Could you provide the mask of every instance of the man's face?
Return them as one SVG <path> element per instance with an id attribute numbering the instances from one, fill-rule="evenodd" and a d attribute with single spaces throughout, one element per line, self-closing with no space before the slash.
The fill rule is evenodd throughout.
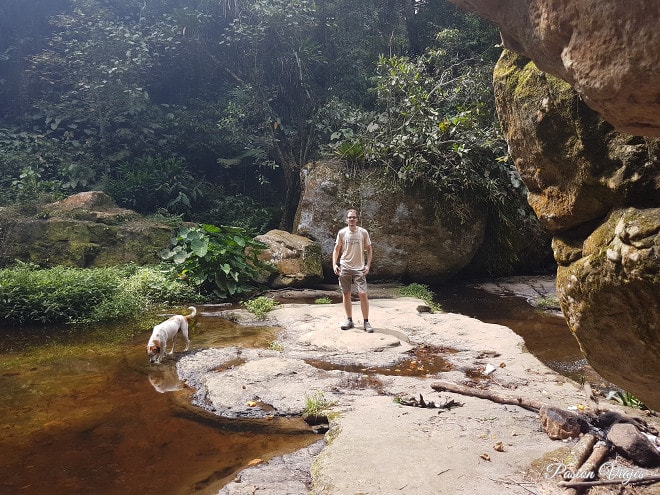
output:
<path id="1" fill-rule="evenodd" d="M 357 223 L 357 214 L 351 212 L 347 214 L 347 222 L 349 226 L 356 225 Z"/>

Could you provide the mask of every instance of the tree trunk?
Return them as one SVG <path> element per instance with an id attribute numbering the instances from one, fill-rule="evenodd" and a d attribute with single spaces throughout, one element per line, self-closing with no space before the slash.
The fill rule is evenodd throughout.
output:
<path id="1" fill-rule="evenodd" d="M 292 233 L 295 216 L 300 199 L 301 191 L 301 177 L 300 179 L 301 166 L 296 160 L 289 142 L 285 134 L 277 123 L 273 123 L 272 129 L 273 133 L 274 148 L 276 156 L 276 161 L 282 169 L 284 177 L 286 190 L 285 195 L 284 210 L 280 222 L 279 229 Z"/>
<path id="2" fill-rule="evenodd" d="M 288 232 L 292 232 L 296 213 L 300 199 L 301 191 L 300 167 L 290 164 L 287 166 L 283 166 L 286 190 L 285 198 L 284 211 L 280 223 L 280 229 L 284 230 Z"/>

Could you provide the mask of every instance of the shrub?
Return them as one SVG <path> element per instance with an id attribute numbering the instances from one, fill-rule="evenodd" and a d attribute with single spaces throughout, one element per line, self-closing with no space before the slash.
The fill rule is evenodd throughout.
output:
<path id="1" fill-rule="evenodd" d="M 164 209 L 172 213 L 191 213 L 194 203 L 202 199 L 206 185 L 188 171 L 184 160 L 174 157 L 169 158 L 153 157 L 148 156 L 118 165 L 112 174 L 105 175 L 103 190 L 114 198 L 120 206 L 132 209 L 142 214 L 149 214 Z"/>
<path id="2" fill-rule="evenodd" d="M 0 309 L 0 320 L 21 324 L 89 323 L 131 318 L 136 314 L 142 314 L 151 304 L 169 304 L 202 301 L 202 297 L 183 281 L 169 279 L 161 267 L 139 267 L 135 265 L 85 269 L 60 266 L 44 270 L 32 264 L 20 263 L 14 267 L 0 270 L 0 299 L 3 303 Z"/>
<path id="3" fill-rule="evenodd" d="M 230 196 L 220 196 L 211 200 L 209 208 L 207 212 L 195 212 L 195 219 L 200 222 L 212 222 L 216 224 L 226 224 L 245 229 L 250 235 L 258 235 L 277 227 L 278 214 L 280 213 L 279 208 L 266 206 L 247 196 L 238 194 Z"/>
<path id="4" fill-rule="evenodd" d="M 155 266 L 148 266 L 134 267 L 134 271 L 131 275 L 123 281 L 124 286 L 127 291 L 145 297 L 149 304 L 188 304 L 196 302 L 201 303 L 205 302 L 209 299 L 199 293 L 196 287 L 192 286 L 181 279 L 173 277 L 171 267 L 165 264 Z"/>
<path id="5" fill-rule="evenodd" d="M 172 261 L 179 275 L 204 293 L 212 293 L 217 297 L 224 299 L 254 290 L 255 282 L 262 273 L 273 268 L 259 260 L 258 256 L 267 246 L 251 238 L 243 228 L 203 224 L 198 227 L 183 226 L 172 240 L 172 247 L 161 252 L 161 257 L 165 260 Z"/>
<path id="6" fill-rule="evenodd" d="M 24 323 L 71 323 L 85 321 L 100 321 L 128 315 L 145 305 L 144 299 L 122 289 L 122 273 L 120 269 L 113 268 L 97 269 L 80 269 L 61 267 L 42 269 L 30 264 L 21 264 L 14 268 L 0 270 L 0 296 L 3 302 L 0 318 L 13 322 Z"/>
<path id="7" fill-rule="evenodd" d="M 246 309 L 250 312 L 255 315 L 261 320 L 265 319 L 265 315 L 275 307 L 279 304 L 272 299 L 264 296 L 261 296 L 254 299 L 241 303 L 246 307 Z"/>
<path id="8" fill-rule="evenodd" d="M 311 394 L 305 394 L 305 400 L 306 404 L 303 410 L 303 415 L 318 416 L 322 415 L 325 411 L 335 404 L 327 399 L 322 391 L 316 391 Z"/>

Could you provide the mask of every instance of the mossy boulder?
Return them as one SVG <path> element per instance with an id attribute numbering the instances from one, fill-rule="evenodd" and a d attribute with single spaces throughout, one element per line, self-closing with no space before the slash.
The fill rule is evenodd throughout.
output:
<path id="1" fill-rule="evenodd" d="M 323 272 L 321 258 L 321 249 L 319 244 L 305 237 L 280 230 L 273 230 L 254 238 L 268 246 L 259 256 L 260 260 L 270 264 L 275 269 L 272 273 L 264 275 L 262 282 L 272 288 L 305 287 L 319 283 L 323 280 Z"/>
<path id="2" fill-rule="evenodd" d="M 564 315 L 590 364 L 606 378 L 637 396 L 651 407 L 660 408 L 660 392 L 657 388 L 657 378 L 660 374 L 660 292 L 658 253 L 658 234 L 660 227 L 660 139 L 626 135 L 618 132 L 585 104 L 569 84 L 541 71 L 528 59 L 505 50 L 493 72 L 497 110 L 514 163 L 529 190 L 528 201 L 544 226 L 553 233 L 553 251 L 558 264 L 557 289 Z"/>
<path id="3" fill-rule="evenodd" d="M 585 104 L 569 84 L 540 70 L 528 59 L 512 52 L 504 51 L 495 68 L 494 81 L 497 111 L 514 163 L 529 191 L 528 200 L 543 226 L 552 232 L 560 232 L 606 216 L 613 207 L 652 202 L 657 192 L 659 140 L 626 135 L 616 131 Z"/>
<path id="4" fill-rule="evenodd" d="M 588 361 L 602 376 L 642 399 L 650 407 L 660 410 L 660 391 L 657 386 L 660 369 L 660 342 L 658 325 L 660 321 L 660 266 L 657 261 L 660 250 L 660 208 L 639 209 L 627 208 L 615 211 L 584 240 L 581 255 L 578 259 L 560 259 L 557 277 L 557 293 L 563 311 Z"/>
<path id="5" fill-rule="evenodd" d="M 47 205 L 40 210 L 37 215 L 28 216 L 7 208 L 0 210 L 0 262 L 4 267 L 17 260 L 36 263 L 45 266 L 101 267 L 127 263 L 147 264 L 160 262 L 158 252 L 169 244 L 173 228 L 169 225 L 148 221 L 133 211 L 117 207 L 109 196 L 99 192 L 89 192 L 75 195 L 60 202 Z"/>
<path id="6" fill-rule="evenodd" d="M 456 210 L 456 204 L 446 208 L 434 208 L 432 200 L 425 200 L 423 193 L 405 192 L 383 177 L 382 171 L 375 169 L 362 170 L 358 173 L 350 169 L 345 163 L 336 161 L 321 161 L 308 164 L 303 170 L 303 193 L 296 216 L 294 228 L 297 234 L 311 238 L 320 245 L 324 274 L 332 274 L 331 258 L 338 230 L 346 225 L 346 210 L 353 207 L 361 213 L 360 224 L 369 231 L 374 248 L 374 257 L 370 277 L 376 279 L 395 279 L 437 283 L 450 278 L 470 263 L 485 237 L 486 213 L 465 207 L 466 220 L 461 222 L 444 212 Z M 337 281 L 333 274 L 329 280 Z"/>
<path id="7" fill-rule="evenodd" d="M 660 31 L 658 27 L 660 4 L 657 0 L 639 0 L 635 2 L 626 2 L 619 0 L 548 1 L 512 0 L 452 0 L 450 1 L 491 21 L 499 27 L 503 43 L 506 48 L 529 57 L 542 70 L 572 84 L 589 107 L 598 112 L 621 132 L 646 136 L 660 136 L 660 99 L 657 94 L 660 83 Z"/>

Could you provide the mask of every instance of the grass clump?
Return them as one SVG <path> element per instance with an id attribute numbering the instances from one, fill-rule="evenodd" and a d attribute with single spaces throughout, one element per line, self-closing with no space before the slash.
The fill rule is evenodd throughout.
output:
<path id="1" fill-rule="evenodd" d="M 303 410 L 303 415 L 316 416 L 320 416 L 327 410 L 335 404 L 327 399 L 322 391 L 316 391 L 311 394 L 305 394 L 305 406 Z"/>
<path id="2" fill-rule="evenodd" d="M 611 398 L 620 404 L 624 406 L 630 407 L 635 409 L 644 410 L 648 410 L 647 406 L 634 395 L 626 391 L 617 391 L 611 394 Z"/>
<path id="3" fill-rule="evenodd" d="M 282 352 L 284 351 L 284 347 L 281 343 L 274 341 L 272 341 L 268 343 L 267 349 L 269 350 L 273 350 L 278 352 Z"/>
<path id="4" fill-rule="evenodd" d="M 134 264 L 103 268 L 76 268 L 60 266 L 43 269 L 34 264 L 20 263 L 13 267 L 0 270 L 0 299 L 3 303 L 0 309 L 0 320 L 15 324 L 50 324 L 95 323 L 130 318 L 137 314 L 142 314 L 150 305 L 155 304 L 199 301 L 199 296 L 181 281 L 170 279 L 157 267 L 139 267 Z"/>
<path id="5" fill-rule="evenodd" d="M 260 296 L 254 299 L 246 301 L 242 303 L 248 311 L 254 315 L 261 320 L 265 320 L 266 314 L 279 304 L 278 302 L 270 298 L 264 296 Z"/>
<path id="6" fill-rule="evenodd" d="M 555 296 L 547 296 L 537 299 L 535 302 L 535 304 L 538 308 L 546 310 L 560 310 L 560 304 L 558 298 Z"/>
<path id="7" fill-rule="evenodd" d="M 400 295 L 407 297 L 412 297 L 423 300 L 431 309 L 433 313 L 441 312 L 442 310 L 441 306 L 434 302 L 434 295 L 427 285 L 416 283 L 412 283 L 399 289 Z"/>
<path id="8" fill-rule="evenodd" d="M 330 298 L 328 297 L 322 297 L 315 299 L 314 303 L 317 304 L 331 304 L 332 302 Z"/>

